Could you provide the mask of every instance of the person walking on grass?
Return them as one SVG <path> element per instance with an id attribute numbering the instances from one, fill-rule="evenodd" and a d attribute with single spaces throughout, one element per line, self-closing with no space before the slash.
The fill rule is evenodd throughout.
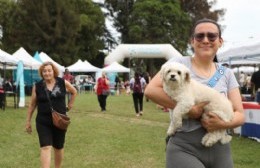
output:
<path id="1" fill-rule="evenodd" d="M 102 76 L 99 78 L 98 79 L 96 84 L 95 91 L 96 92 L 99 104 L 100 107 L 102 112 L 105 112 L 107 110 L 106 107 L 106 102 L 107 98 L 110 93 L 110 82 L 105 72 L 102 72 Z"/>
<path id="2" fill-rule="evenodd" d="M 130 89 L 132 90 L 132 94 L 136 116 L 138 117 L 142 115 L 143 115 L 143 101 L 144 93 L 144 89 L 146 85 L 146 82 L 144 78 L 140 76 L 141 75 L 137 72 L 135 72 L 134 77 L 130 79 Z"/>
<path id="3" fill-rule="evenodd" d="M 32 132 L 31 120 L 33 115 L 34 110 L 37 108 L 36 124 L 36 128 L 38 135 L 40 146 L 40 159 L 42 168 L 50 168 L 51 164 L 51 151 L 53 147 L 54 151 L 54 162 L 55 168 L 61 168 L 62 162 L 64 155 L 64 147 L 66 131 L 58 129 L 53 125 L 52 118 L 52 111 L 50 105 L 52 105 L 54 110 L 62 114 L 66 114 L 66 90 L 71 94 L 71 98 L 68 104 L 68 110 L 70 110 L 73 106 L 77 93 L 76 89 L 67 81 L 63 79 L 58 77 L 59 73 L 58 69 L 52 62 L 46 62 L 41 65 L 39 69 L 39 73 L 42 78 L 42 80 L 38 82 L 33 86 L 31 99 L 30 101 L 26 119 L 26 124 L 25 128 L 27 133 L 31 134 Z M 48 100 L 48 96 L 50 98 L 51 104 Z M 49 94 L 49 96 L 46 95 Z"/>

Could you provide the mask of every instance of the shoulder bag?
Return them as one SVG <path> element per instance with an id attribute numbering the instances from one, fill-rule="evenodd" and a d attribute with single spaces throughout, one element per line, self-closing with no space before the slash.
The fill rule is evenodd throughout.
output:
<path id="1" fill-rule="evenodd" d="M 46 84 L 45 86 L 45 90 L 47 97 L 47 98 L 49 102 L 52 114 L 52 117 L 53 125 L 58 128 L 62 130 L 67 130 L 68 127 L 70 123 L 70 117 L 69 117 L 66 115 L 60 113 L 54 110 L 50 99 L 49 94 L 48 95 Z"/>

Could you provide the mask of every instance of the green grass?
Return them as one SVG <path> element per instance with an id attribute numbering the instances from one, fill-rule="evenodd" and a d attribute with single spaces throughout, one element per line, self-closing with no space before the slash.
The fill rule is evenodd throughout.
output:
<path id="1" fill-rule="evenodd" d="M 63 164 L 63 168 L 161 168 L 165 167 L 165 136 L 169 121 L 168 114 L 161 111 L 151 102 L 144 102 L 144 116 L 136 119 L 133 104 L 132 97 L 124 95 L 116 96 L 109 96 L 107 102 L 107 111 L 105 114 L 101 113 L 97 100 L 96 95 L 88 93 L 86 94 L 80 94 L 77 98 L 74 109 L 69 114 L 72 122 L 67 133 L 65 148 L 65 156 Z M 33 119 L 33 132 L 30 136 L 24 131 L 27 108 L 14 109 L 12 105 L 12 99 L 8 96 L 8 106 L 5 111 L 0 111 L 0 116 L 1 120 L 0 125 L 0 168 L 33 168 L 40 167 L 38 138 L 35 129 L 35 122 Z M 235 168 L 255 168 L 259 167 L 259 162 L 260 144 L 255 141 L 241 137 L 234 137 L 231 144 L 233 156 L 235 164 Z M 30 98 L 26 98 L 26 105 L 27 107 Z M 37 115 L 35 110 L 34 117 Z"/>

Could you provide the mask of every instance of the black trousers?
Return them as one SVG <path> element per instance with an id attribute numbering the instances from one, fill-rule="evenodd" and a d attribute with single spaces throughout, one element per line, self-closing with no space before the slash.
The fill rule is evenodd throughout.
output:
<path id="1" fill-rule="evenodd" d="M 98 101 L 101 108 L 101 110 L 106 110 L 106 103 L 107 95 L 101 95 L 103 94 L 99 95 L 98 96 Z"/>
<path id="2" fill-rule="evenodd" d="M 143 98 L 144 94 L 142 93 L 132 93 L 133 100 L 134 102 L 135 112 L 138 113 L 141 111 L 143 111 Z"/>

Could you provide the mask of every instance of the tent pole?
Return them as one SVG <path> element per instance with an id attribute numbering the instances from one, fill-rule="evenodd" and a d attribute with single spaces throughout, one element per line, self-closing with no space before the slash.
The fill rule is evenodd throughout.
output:
<path id="1" fill-rule="evenodd" d="M 4 77 L 3 84 L 4 98 L 3 102 L 4 100 L 3 104 L 4 102 L 3 106 L 3 110 L 5 111 L 6 101 L 6 89 L 5 85 L 6 81 L 6 63 L 3 63 Z"/>

